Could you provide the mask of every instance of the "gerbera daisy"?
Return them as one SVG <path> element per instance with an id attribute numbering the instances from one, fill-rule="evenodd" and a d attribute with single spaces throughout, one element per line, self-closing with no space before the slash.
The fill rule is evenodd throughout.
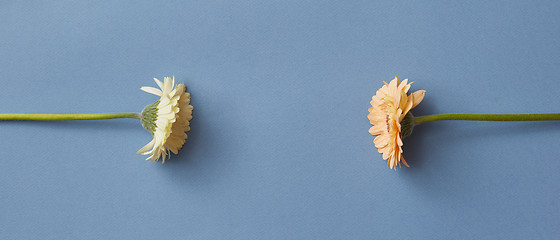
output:
<path id="1" fill-rule="evenodd" d="M 420 103 L 424 97 L 425 91 L 421 90 L 415 92 L 407 96 L 407 93 L 412 83 L 408 83 L 408 78 L 401 82 L 397 76 L 388 85 L 385 81 L 383 87 L 377 91 L 370 102 L 372 106 L 369 110 L 368 118 L 373 126 L 369 129 L 369 133 L 373 135 L 377 135 L 373 142 L 378 149 L 378 152 L 382 154 L 383 159 L 388 161 L 387 165 L 392 169 L 402 162 L 405 166 L 409 166 L 402 155 L 402 138 L 407 136 L 412 132 L 413 116 L 408 112 Z M 406 124 L 406 130 L 402 127 Z M 409 121 L 403 121 L 405 118 Z"/>
<path id="2" fill-rule="evenodd" d="M 142 87 L 141 90 L 157 95 L 161 98 L 153 104 L 147 106 L 142 112 L 142 126 L 146 129 L 153 135 L 153 140 L 138 151 L 137 154 L 147 155 L 152 154 L 145 160 L 157 161 L 161 157 L 164 164 L 166 157 L 170 156 L 170 152 L 177 154 L 184 144 L 187 137 L 186 131 L 190 131 L 189 121 L 192 119 L 192 113 L 193 107 L 190 103 L 190 94 L 186 92 L 186 88 L 183 83 L 175 85 L 174 75 L 173 78 L 165 76 L 163 84 L 160 80 L 153 78 L 160 89 L 149 87 Z"/>

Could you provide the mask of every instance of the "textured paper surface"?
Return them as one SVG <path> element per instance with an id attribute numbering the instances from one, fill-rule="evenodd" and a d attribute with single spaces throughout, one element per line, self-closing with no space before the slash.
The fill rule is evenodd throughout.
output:
<path id="1" fill-rule="evenodd" d="M 5 1 L 0 4 L 0 112 L 55 113 L 140 111 L 154 100 L 138 88 L 152 84 L 152 78 L 175 74 L 177 81 L 186 83 L 195 108 L 192 129 L 184 149 L 164 165 L 147 163 L 134 153 L 152 138 L 135 120 L 41 123 L 0 123 L 1 150 L 0 173 L 0 239 L 553 239 L 560 235 L 559 187 L 560 123 L 431 123 L 418 127 L 404 143 L 404 155 L 412 167 L 391 171 L 373 146 L 367 116 L 370 98 L 382 83 L 396 76 L 416 81 L 411 90 L 427 89 L 425 100 L 412 111 L 416 115 L 459 112 L 474 113 L 508 113 L 559 112 L 560 32 L 559 4 L 553 1 L 536 3 L 522 1 L 457 3 L 376 1 L 195 1 L 110 3 L 63 1 Z"/>

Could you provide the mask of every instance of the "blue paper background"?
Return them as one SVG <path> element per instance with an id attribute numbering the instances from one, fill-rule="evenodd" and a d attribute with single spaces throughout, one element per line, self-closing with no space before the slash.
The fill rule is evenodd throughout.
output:
<path id="1" fill-rule="evenodd" d="M 0 122 L 0 239 L 553 239 L 560 236 L 559 122 L 505 123 L 469 122 L 439 122 L 419 126 L 405 142 L 404 154 L 412 167 L 390 171 L 373 145 L 366 116 L 369 102 L 376 89 L 396 75 L 416 81 L 411 90 L 427 89 L 425 100 L 412 112 L 418 115 L 459 112 L 472 113 L 527 113 L 560 112 L 560 22 L 558 1 L 376 1 L 131 1 L 127 2 L 29 1 L 0 1 L 0 112 L 66 113 L 139 111 L 157 98 L 140 91 L 139 86 L 156 86 L 151 79 L 174 74 L 179 82 L 186 82 L 195 109 L 190 136 L 183 150 L 165 164 L 145 162 L 134 153 L 152 137 L 133 119 L 77 122 Z"/>

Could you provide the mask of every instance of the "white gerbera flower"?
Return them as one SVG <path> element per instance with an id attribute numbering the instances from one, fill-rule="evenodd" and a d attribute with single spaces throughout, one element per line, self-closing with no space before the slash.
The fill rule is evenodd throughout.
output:
<path id="1" fill-rule="evenodd" d="M 145 160 L 157 161 L 161 157 L 164 164 L 166 157 L 170 156 L 170 151 L 176 154 L 183 146 L 187 137 L 186 131 L 190 131 L 189 121 L 192 119 L 192 113 L 193 107 L 190 103 L 190 95 L 187 91 L 183 83 L 175 85 L 174 75 L 173 78 L 169 77 L 165 77 L 163 83 L 154 77 L 154 80 L 160 89 L 149 87 L 142 87 L 140 90 L 160 96 L 160 99 L 153 104 L 146 106 L 142 112 L 142 118 L 141 119 L 143 127 L 152 133 L 154 139 L 138 151 L 137 154 L 147 155 L 152 154 Z"/>

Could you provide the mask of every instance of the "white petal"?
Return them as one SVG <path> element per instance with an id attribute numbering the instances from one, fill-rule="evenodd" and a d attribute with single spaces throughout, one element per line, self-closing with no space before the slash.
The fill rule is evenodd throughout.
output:
<path id="1" fill-rule="evenodd" d="M 147 152 L 149 150 L 154 146 L 155 140 L 153 140 L 147 144 L 139 150 L 138 149 L 137 154 L 143 154 Z"/>
<path id="2" fill-rule="evenodd" d="M 163 94 L 164 94 L 169 97 L 171 97 L 170 94 L 173 89 L 173 85 L 171 85 L 171 80 L 168 78 L 166 78 L 163 84 L 164 85 Z"/>
<path id="3" fill-rule="evenodd" d="M 140 89 L 148 93 L 154 94 L 155 95 L 160 96 L 162 95 L 162 91 L 158 89 L 151 87 L 141 87 Z"/>
<path id="4" fill-rule="evenodd" d="M 154 78 L 154 80 L 156 83 L 160 88 L 161 89 L 163 89 L 163 83 L 159 80 L 156 78 Z"/>

